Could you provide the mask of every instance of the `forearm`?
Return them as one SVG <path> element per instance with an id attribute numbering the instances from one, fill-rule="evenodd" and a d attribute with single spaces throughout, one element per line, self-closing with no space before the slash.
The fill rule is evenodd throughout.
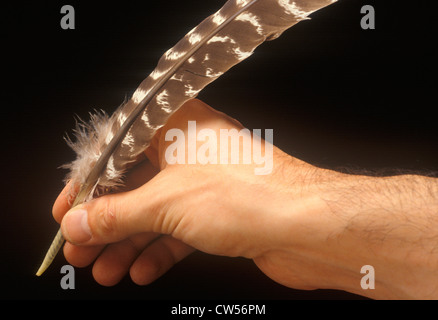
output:
<path id="1" fill-rule="evenodd" d="M 362 265 L 371 265 L 375 268 L 376 276 L 376 290 L 365 292 L 359 286 L 359 281 L 354 281 L 352 289 L 361 294 L 386 297 L 437 297 L 438 291 L 438 277 L 436 271 L 438 267 L 438 188 L 437 179 L 413 175 L 401 175 L 390 177 L 377 177 L 349 176 L 343 181 L 336 183 L 333 191 L 328 193 L 323 199 L 327 203 L 331 216 L 338 221 L 339 229 L 335 240 L 339 245 L 338 257 L 340 261 L 350 266 L 352 272 L 356 272 L 359 280 L 362 276 L 359 272 Z"/>
<path id="2" fill-rule="evenodd" d="M 282 233 L 284 241 L 279 247 L 287 247 L 287 250 L 274 250 L 256 262 L 262 269 L 278 264 L 288 270 L 283 277 L 275 280 L 291 287 L 339 289 L 375 298 L 438 298 L 438 213 L 438 179 L 414 175 L 404 175 L 388 177 L 375 177 L 337 173 L 332 171 L 310 167 L 298 175 L 292 174 L 290 211 L 288 223 L 283 222 Z M 360 281 L 363 276 L 360 272 L 363 265 L 372 265 L 375 271 L 375 290 L 365 290 L 361 288 Z M 301 187 L 297 188 L 297 181 L 301 181 Z M 297 206 L 298 198 L 302 201 Z"/>

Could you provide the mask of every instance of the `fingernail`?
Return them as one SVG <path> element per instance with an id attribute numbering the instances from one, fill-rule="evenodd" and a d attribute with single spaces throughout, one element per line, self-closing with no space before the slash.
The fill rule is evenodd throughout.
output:
<path id="1" fill-rule="evenodd" d="M 91 237 L 91 232 L 90 228 L 88 224 L 88 214 L 86 210 L 82 209 L 78 209 L 67 213 L 63 220 L 64 230 L 64 236 L 67 241 L 74 243 L 82 243 L 88 241 Z"/>

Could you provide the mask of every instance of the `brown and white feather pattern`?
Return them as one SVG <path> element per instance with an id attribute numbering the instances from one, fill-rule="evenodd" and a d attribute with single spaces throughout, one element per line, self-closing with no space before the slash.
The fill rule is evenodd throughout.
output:
<path id="1" fill-rule="evenodd" d="M 123 175 L 130 166 L 137 161 L 150 142 L 157 129 L 163 126 L 169 117 L 174 112 L 188 100 L 194 98 L 207 85 L 222 75 L 232 67 L 250 56 L 258 45 L 265 41 L 274 39 L 281 35 L 284 31 L 302 20 L 307 19 L 309 14 L 336 1 L 331 0 L 228 0 L 220 10 L 203 21 L 161 57 L 156 68 L 139 86 L 130 99 L 124 104 L 110 117 L 100 114 L 92 116 L 90 124 L 79 124 L 76 131 L 77 141 L 70 144 L 77 154 L 77 159 L 68 165 L 70 169 L 69 179 L 75 184 L 81 185 L 81 189 L 75 200 L 75 205 L 96 196 L 96 190 L 101 192 L 116 187 L 122 183 Z M 41 275 L 51 262 L 62 244 L 63 238 L 59 231 L 37 273 Z"/>
<path id="2" fill-rule="evenodd" d="M 83 131 L 74 147 L 79 157 L 72 163 L 69 178 L 82 184 L 87 177 L 87 170 L 92 170 L 93 164 L 134 108 L 150 93 L 154 91 L 159 80 L 167 76 L 168 80 L 155 94 L 142 113 L 134 123 L 108 161 L 106 169 L 100 177 L 98 185 L 104 187 L 113 187 L 119 185 L 122 181 L 123 174 L 127 169 L 147 147 L 156 130 L 163 126 L 171 114 L 177 110 L 184 102 L 195 97 L 207 85 L 216 79 L 233 66 L 250 56 L 256 47 L 265 41 L 277 38 L 282 32 L 298 22 L 308 18 L 309 14 L 336 1 L 328 0 L 299 0 L 295 1 L 285 0 L 230 0 L 220 10 L 203 21 L 163 55 L 154 71 L 141 83 L 128 102 L 118 109 L 110 119 L 101 116 L 92 118 L 92 125 L 88 133 L 90 139 L 82 139 Z M 228 23 L 219 32 L 215 32 L 223 23 Z M 190 51 L 193 47 L 201 44 L 195 52 Z M 181 64 L 176 70 L 172 70 L 177 64 Z"/>

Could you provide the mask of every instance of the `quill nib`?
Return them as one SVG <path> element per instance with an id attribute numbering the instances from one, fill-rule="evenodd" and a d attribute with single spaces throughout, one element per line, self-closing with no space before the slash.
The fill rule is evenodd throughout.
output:
<path id="1" fill-rule="evenodd" d="M 65 240 L 62 234 L 61 228 L 60 227 L 57 233 L 51 244 L 40 267 L 36 273 L 36 277 L 42 275 L 45 271 L 51 264 L 62 246 L 64 244 Z M 93 189 L 94 182 L 98 178 L 95 178 L 93 174 L 90 174 L 87 179 L 87 180 L 81 187 L 72 205 L 74 207 L 83 202 L 89 195 Z M 90 181 L 93 181 L 91 184 Z"/>
<path id="2" fill-rule="evenodd" d="M 43 274 L 53 261 L 64 242 L 64 238 L 62 234 L 61 229 L 59 229 L 43 261 L 40 267 L 36 273 L 36 276 L 39 276 Z"/>

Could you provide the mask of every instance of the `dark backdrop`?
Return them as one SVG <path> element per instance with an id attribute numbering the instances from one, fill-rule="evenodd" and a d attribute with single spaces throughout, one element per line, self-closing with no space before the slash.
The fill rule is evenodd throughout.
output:
<path id="1" fill-rule="evenodd" d="M 51 206 L 62 187 L 65 171 L 57 168 L 75 157 L 62 139 L 75 125 L 74 115 L 85 118 L 94 107 L 112 112 L 154 68 L 160 56 L 200 21 L 221 7 L 224 1 L 168 1 L 78 2 L 23 1 L 1 5 L 2 75 L 2 179 L 0 297 L 4 299 L 93 299 L 103 298 L 140 299 L 309 299 L 360 298 L 354 295 L 332 290 L 302 291 L 283 287 L 263 275 L 251 261 L 195 253 L 154 283 L 144 287 L 135 286 L 128 277 L 115 287 L 105 288 L 93 282 L 90 268 L 76 269 L 76 289 L 65 291 L 60 288 L 60 267 L 67 263 L 61 253 L 41 278 L 34 275 L 58 227 L 51 215 Z M 379 1 L 341 0 L 328 8 L 312 15 L 313 19 L 299 24 L 274 41 L 262 45 L 251 58 L 234 68 L 203 91 L 198 97 L 214 107 L 236 118 L 249 128 L 274 128 L 274 143 L 288 153 L 319 166 L 338 169 L 376 170 L 391 174 L 394 169 L 438 170 L 435 84 L 436 70 L 436 36 L 431 29 L 435 12 L 431 1 Z M 73 5 L 76 11 L 76 30 L 62 30 L 60 9 L 63 4 Z M 366 4 L 372 4 L 376 11 L 376 30 L 362 30 L 360 8 Z"/>

